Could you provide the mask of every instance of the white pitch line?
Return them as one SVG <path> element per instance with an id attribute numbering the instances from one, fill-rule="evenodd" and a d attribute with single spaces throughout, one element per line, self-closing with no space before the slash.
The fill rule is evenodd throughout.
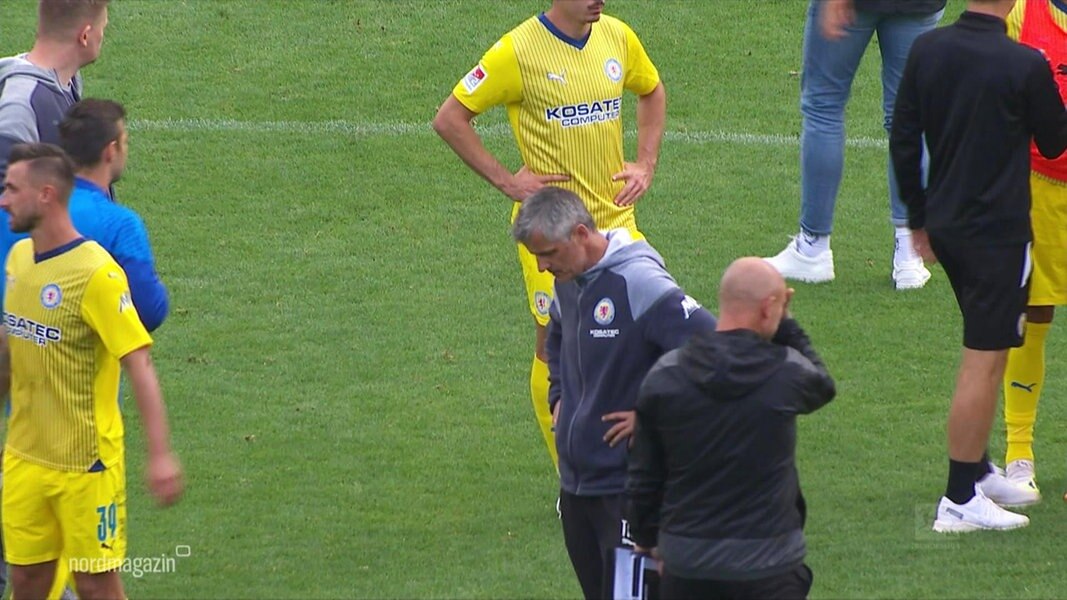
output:
<path id="1" fill-rule="evenodd" d="M 225 119 L 196 119 L 131 120 L 130 127 L 133 131 L 203 132 L 271 133 L 323 135 L 337 134 L 361 137 L 432 135 L 432 129 L 429 123 L 395 122 L 391 123 L 374 123 L 339 120 L 321 121 L 245 121 Z M 696 130 L 669 130 L 663 135 L 667 141 L 698 144 L 718 143 L 723 144 L 788 147 L 799 146 L 799 138 L 791 135 L 740 133 L 717 130 L 706 131 Z M 885 149 L 887 145 L 886 139 L 867 137 L 853 137 L 846 140 L 846 145 L 852 147 Z M 487 137 L 511 136 L 510 127 L 504 123 L 477 127 L 480 134 Z M 636 131 L 626 131 L 626 137 L 636 137 Z"/>

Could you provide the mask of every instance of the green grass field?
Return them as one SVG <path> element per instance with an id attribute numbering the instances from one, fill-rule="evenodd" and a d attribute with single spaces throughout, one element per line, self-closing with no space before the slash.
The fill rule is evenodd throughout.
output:
<path id="1" fill-rule="evenodd" d="M 154 348 L 188 485 L 184 501 L 168 511 L 154 508 L 142 485 L 142 447 L 137 413 L 128 399 L 130 557 L 175 556 L 177 546 L 189 546 L 174 572 L 125 577 L 130 598 L 551 598 L 579 596 L 553 509 L 557 484 L 534 422 L 527 389 L 533 334 L 507 226 L 510 202 L 469 171 L 432 132 L 428 123 L 455 83 L 503 32 L 548 5 L 538 0 L 115 0 L 102 59 L 84 71 L 87 94 L 125 102 L 132 132 L 131 164 L 118 196 L 145 216 L 173 307 Z M 809 507 L 809 562 L 816 575 L 812 598 L 1064 598 L 1067 509 L 1064 505 L 1067 337 L 1054 328 L 1036 445 L 1046 501 L 1032 510 L 1033 525 L 1012 533 L 940 537 L 928 531 L 946 472 L 944 424 L 961 342 L 958 311 L 940 268 L 924 291 L 895 293 L 889 279 L 893 235 L 888 220 L 877 52 L 871 49 L 855 86 L 849 116 L 849 146 L 834 235 L 838 280 L 826 286 L 798 286 L 794 308 L 838 381 L 838 400 L 800 425 L 799 464 Z M 791 0 L 611 0 L 607 10 L 633 25 L 660 69 L 669 93 L 668 131 L 655 184 L 638 208 L 641 227 L 686 290 L 714 310 L 718 277 L 731 259 L 775 253 L 795 230 L 798 205 L 798 72 L 805 1 Z M 2 0 L 0 55 L 23 51 L 32 44 L 35 1 Z M 500 109 L 479 119 L 491 149 L 517 169 L 517 154 Z M 1002 457 L 1003 427 L 996 425 L 992 453 Z M 964 3 L 952 0 L 945 21 L 954 21 Z"/>

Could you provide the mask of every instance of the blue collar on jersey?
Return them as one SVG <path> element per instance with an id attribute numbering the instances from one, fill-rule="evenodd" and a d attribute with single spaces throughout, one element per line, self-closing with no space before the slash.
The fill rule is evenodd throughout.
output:
<path id="1" fill-rule="evenodd" d="M 69 242 L 51 250 L 41 253 L 35 253 L 34 258 L 35 263 L 39 263 L 62 254 L 74 248 L 87 241 L 85 237 L 79 237 Z"/>
<path id="2" fill-rule="evenodd" d="M 552 34 L 565 43 L 574 47 L 580 50 L 584 48 L 589 39 L 592 30 L 582 39 L 573 38 L 564 33 L 553 24 L 547 17 L 545 13 L 541 13 L 538 17 L 541 22 Z"/>
<path id="3" fill-rule="evenodd" d="M 110 202 L 114 201 L 107 189 L 103 189 L 93 182 L 81 177 L 75 176 L 75 188 L 80 188 L 101 196 L 106 200 Z"/>
<path id="4" fill-rule="evenodd" d="M 1051 0 L 1051 3 L 1057 7 L 1061 11 L 1064 13 L 1067 13 L 1067 0 Z"/>

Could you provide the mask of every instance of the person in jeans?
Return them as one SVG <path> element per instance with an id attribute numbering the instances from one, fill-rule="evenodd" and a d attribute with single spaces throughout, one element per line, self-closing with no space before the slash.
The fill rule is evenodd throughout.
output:
<path id="1" fill-rule="evenodd" d="M 800 145 L 801 186 L 800 231 L 778 255 L 767 259 L 785 278 L 814 283 L 834 280 L 835 272 L 830 242 L 835 206 L 843 172 L 845 137 L 845 112 L 855 74 L 873 36 L 877 34 L 882 66 L 884 128 L 889 132 L 897 89 L 911 45 L 918 35 L 935 28 L 943 13 L 947 0 L 812 0 L 808 9 L 804 35 L 801 86 L 802 135 Z M 896 289 L 922 288 L 930 276 L 922 261 L 912 250 L 905 206 L 902 201 L 891 162 L 888 166 L 888 179 L 890 214 L 895 231 L 892 277 Z"/>

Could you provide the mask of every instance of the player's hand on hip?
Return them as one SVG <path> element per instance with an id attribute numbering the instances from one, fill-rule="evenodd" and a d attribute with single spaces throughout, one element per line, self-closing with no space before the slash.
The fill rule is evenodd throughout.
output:
<path id="1" fill-rule="evenodd" d="M 911 230 L 911 240 L 914 251 L 922 258 L 925 264 L 936 264 L 938 260 L 932 249 L 927 232 L 923 229 Z"/>
<path id="2" fill-rule="evenodd" d="M 149 489 L 160 505 L 167 506 L 175 503 L 180 497 L 183 491 L 182 470 L 179 462 L 173 453 L 167 453 L 149 458 L 146 468 L 146 477 Z"/>
<path id="3" fill-rule="evenodd" d="M 640 163 L 624 163 L 623 171 L 612 176 L 612 181 L 624 181 L 625 185 L 615 197 L 613 202 L 618 206 L 632 206 L 649 189 L 653 176 L 653 170 L 650 166 Z"/>
<path id="4" fill-rule="evenodd" d="M 509 185 L 504 191 L 510 198 L 516 201 L 521 202 L 535 193 L 542 188 L 553 183 L 570 181 L 570 176 L 562 174 L 554 174 L 542 175 L 536 174 L 531 171 L 525 165 L 515 173 Z"/>
<path id="5" fill-rule="evenodd" d="M 827 0 L 820 5 L 819 25 L 822 35 L 827 39 L 833 41 L 841 40 L 848 34 L 847 27 L 853 23 L 855 18 L 853 0 Z"/>
<path id="6" fill-rule="evenodd" d="M 606 414 L 602 416 L 602 421 L 606 422 L 611 421 L 617 421 L 602 438 L 612 447 L 624 440 L 629 439 L 631 444 L 635 421 L 635 411 L 621 411 Z"/>

